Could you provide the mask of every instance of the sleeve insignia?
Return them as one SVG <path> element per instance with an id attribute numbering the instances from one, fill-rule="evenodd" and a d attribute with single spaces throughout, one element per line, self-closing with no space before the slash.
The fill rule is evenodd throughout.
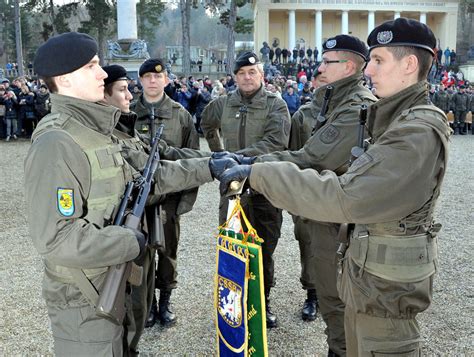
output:
<path id="1" fill-rule="evenodd" d="M 326 144 L 330 144 L 336 140 L 339 135 L 339 129 L 332 125 L 329 125 L 325 128 L 321 129 L 320 136 L 321 141 Z"/>
<path id="2" fill-rule="evenodd" d="M 57 191 L 57 204 L 59 211 L 63 216 L 68 217 L 72 216 L 73 215 L 75 210 L 73 189 L 58 188 Z"/>

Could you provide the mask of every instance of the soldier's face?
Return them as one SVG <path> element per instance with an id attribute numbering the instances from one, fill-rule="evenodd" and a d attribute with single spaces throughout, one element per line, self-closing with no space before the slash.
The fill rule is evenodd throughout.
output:
<path id="1" fill-rule="evenodd" d="M 169 81 L 167 75 L 163 72 L 159 73 L 149 72 L 143 75 L 140 79 L 141 83 L 142 83 L 143 91 L 146 97 L 156 99 L 160 99 L 163 94 L 164 89 Z"/>
<path id="2" fill-rule="evenodd" d="M 253 65 L 251 66 L 245 66 L 239 69 L 239 70 L 236 74 L 236 82 L 240 91 L 245 95 L 250 95 L 257 91 L 260 87 L 263 81 L 263 73 L 259 70 L 258 65 Z"/>
<path id="3" fill-rule="evenodd" d="M 319 73 L 318 78 L 320 85 L 326 85 L 347 77 L 351 74 L 348 67 L 348 60 L 341 58 L 339 53 L 335 51 L 331 51 L 324 53 L 321 64 L 318 68 Z M 334 61 L 345 61 L 343 62 L 332 62 Z"/>
<path id="4" fill-rule="evenodd" d="M 127 80 L 121 80 L 113 83 L 112 86 L 111 96 L 105 91 L 105 99 L 106 103 L 110 105 L 120 109 L 124 113 L 130 113 L 130 102 L 133 97 L 128 89 Z"/>
<path id="5" fill-rule="evenodd" d="M 99 59 L 97 55 L 92 58 L 90 62 L 73 72 L 56 77 L 55 81 L 58 86 L 58 93 L 84 100 L 93 102 L 97 102 L 104 99 L 104 79 L 107 78 L 107 73 L 103 70 L 99 64 Z"/>
<path id="6" fill-rule="evenodd" d="M 386 47 L 378 47 L 371 50 L 370 55 L 370 60 L 365 70 L 365 75 L 370 78 L 374 94 L 381 98 L 389 97 L 397 93 L 413 84 L 411 78 L 408 78 L 407 73 L 408 64 L 407 63 L 406 56 L 398 61 Z"/>

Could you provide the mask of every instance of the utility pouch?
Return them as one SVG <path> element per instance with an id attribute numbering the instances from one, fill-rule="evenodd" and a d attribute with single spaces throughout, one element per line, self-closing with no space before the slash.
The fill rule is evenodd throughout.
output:
<path id="1" fill-rule="evenodd" d="M 366 271 L 373 275 L 390 281 L 405 282 L 414 282 L 423 280 L 435 273 L 437 261 L 437 238 L 428 233 L 408 236 L 384 236 L 370 235 L 365 230 L 352 238 L 349 247 L 349 255 L 352 259 L 361 269 L 361 274 Z"/>

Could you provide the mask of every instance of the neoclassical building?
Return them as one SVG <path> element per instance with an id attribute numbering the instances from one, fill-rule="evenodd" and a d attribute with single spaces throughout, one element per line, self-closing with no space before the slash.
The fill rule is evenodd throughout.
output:
<path id="1" fill-rule="evenodd" d="M 406 0 L 258 0 L 253 2 L 254 16 L 254 43 L 257 53 L 265 40 L 271 46 L 275 41 L 282 48 L 292 49 L 301 45 L 307 47 L 317 47 L 321 52 L 322 44 L 327 38 L 341 33 L 354 35 L 365 41 L 367 36 L 374 27 L 388 20 L 400 17 L 416 19 L 430 26 L 438 40 L 438 45 L 444 50 L 447 46 L 451 49 L 456 47 L 457 23 L 459 0 L 432 0 L 428 1 Z"/>

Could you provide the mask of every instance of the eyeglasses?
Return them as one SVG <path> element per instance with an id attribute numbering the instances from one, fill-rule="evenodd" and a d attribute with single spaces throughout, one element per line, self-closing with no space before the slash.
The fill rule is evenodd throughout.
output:
<path id="1" fill-rule="evenodd" d="M 349 61 L 347 60 L 329 60 L 323 59 L 321 63 L 322 64 L 327 65 L 333 63 L 345 63 Z"/>

